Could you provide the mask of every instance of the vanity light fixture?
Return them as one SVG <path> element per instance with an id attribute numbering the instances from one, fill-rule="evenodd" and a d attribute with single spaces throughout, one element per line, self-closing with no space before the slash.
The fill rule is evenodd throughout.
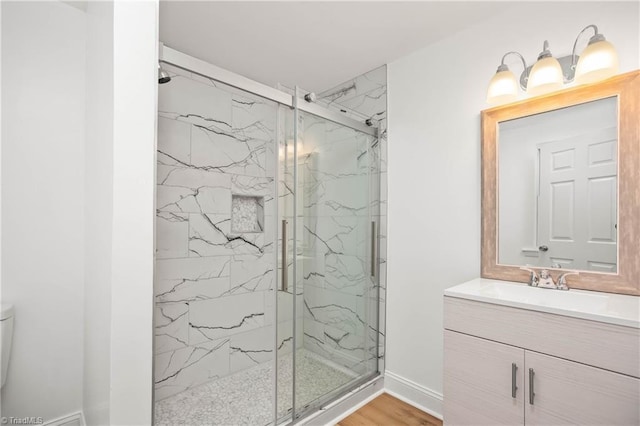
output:
<path id="1" fill-rule="evenodd" d="M 515 101 L 518 97 L 518 85 L 513 74 L 505 63 L 505 58 L 511 54 L 519 55 L 525 68 L 520 77 L 520 88 L 529 95 L 536 96 L 561 89 L 563 85 L 574 81 L 578 84 L 585 84 L 595 82 L 612 76 L 618 73 L 618 57 L 615 49 L 598 30 L 596 25 L 588 25 L 576 37 L 571 55 L 556 58 L 550 53 L 548 40 L 544 42 L 543 49 L 534 65 L 527 67 L 524 59 L 520 53 L 512 51 L 507 53 L 503 56 L 502 61 L 490 83 L 487 94 L 487 104 L 496 105 Z M 581 36 L 589 29 L 593 29 L 595 33 L 590 39 L 581 56 L 576 55 L 576 48 Z"/>

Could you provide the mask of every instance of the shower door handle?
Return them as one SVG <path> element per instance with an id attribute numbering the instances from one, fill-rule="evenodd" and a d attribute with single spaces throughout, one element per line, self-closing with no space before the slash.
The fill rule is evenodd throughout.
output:
<path id="1" fill-rule="evenodd" d="M 285 218 L 282 221 L 282 240 L 281 267 L 282 269 L 281 290 L 287 293 L 288 289 L 288 275 L 287 254 L 287 228 L 288 222 Z"/>
<path id="2" fill-rule="evenodd" d="M 376 222 L 372 220 L 371 225 L 371 269 L 370 274 L 372 278 L 376 278 L 376 267 L 378 254 L 377 253 L 377 229 Z"/>

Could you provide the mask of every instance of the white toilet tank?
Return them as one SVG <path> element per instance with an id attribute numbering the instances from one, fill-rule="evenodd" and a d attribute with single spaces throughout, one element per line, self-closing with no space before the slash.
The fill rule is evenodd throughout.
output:
<path id="1" fill-rule="evenodd" d="M 12 338 L 13 331 L 14 311 L 13 305 L 2 303 L 0 306 L 0 349 L 1 377 L 1 388 L 5 384 L 11 350 Z"/>

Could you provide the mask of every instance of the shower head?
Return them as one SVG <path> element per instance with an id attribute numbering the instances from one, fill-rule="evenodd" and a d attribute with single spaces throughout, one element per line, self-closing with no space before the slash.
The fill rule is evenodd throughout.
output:
<path id="1" fill-rule="evenodd" d="M 171 77 L 167 71 L 165 71 L 158 63 L 158 83 L 161 84 L 167 83 L 171 81 Z"/>

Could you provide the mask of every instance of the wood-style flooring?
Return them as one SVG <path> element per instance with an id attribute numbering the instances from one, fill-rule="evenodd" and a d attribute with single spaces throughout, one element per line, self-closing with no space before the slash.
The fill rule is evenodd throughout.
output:
<path id="1" fill-rule="evenodd" d="M 384 393 L 379 396 L 344 419 L 339 422 L 336 426 L 402 426 L 406 425 L 415 426 L 419 425 L 430 426 L 442 426 L 442 421 L 388 394 Z"/>

